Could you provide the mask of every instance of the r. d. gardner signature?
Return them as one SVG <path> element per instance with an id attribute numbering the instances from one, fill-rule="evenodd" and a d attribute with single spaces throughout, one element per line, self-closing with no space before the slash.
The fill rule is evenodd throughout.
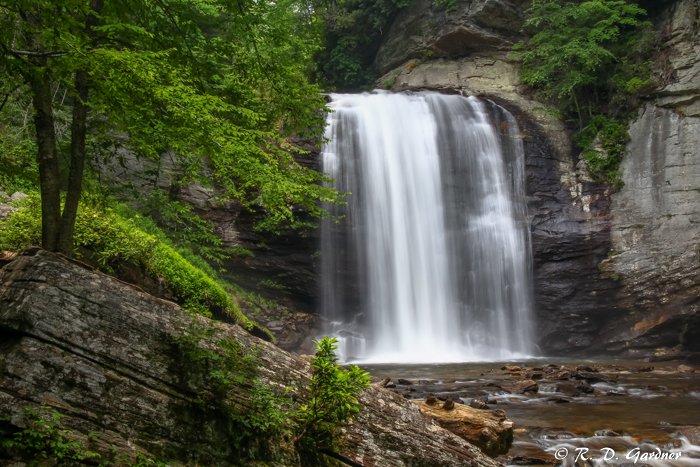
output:
<path id="1" fill-rule="evenodd" d="M 559 447 L 554 453 L 556 460 L 564 460 L 571 456 L 574 462 L 592 460 L 602 460 L 607 461 L 624 459 L 633 461 L 635 464 L 640 461 L 645 462 L 653 460 L 677 460 L 681 458 L 682 452 L 675 452 L 663 451 L 657 446 L 654 451 L 642 451 L 637 447 L 625 452 L 624 456 L 618 454 L 614 449 L 606 447 L 600 448 L 601 455 L 589 454 L 589 449 L 584 447 L 576 448 L 570 451 L 567 447 Z"/>

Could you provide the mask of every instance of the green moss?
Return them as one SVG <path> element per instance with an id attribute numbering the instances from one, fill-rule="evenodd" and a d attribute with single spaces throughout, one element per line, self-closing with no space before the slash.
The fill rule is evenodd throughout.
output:
<path id="1" fill-rule="evenodd" d="M 433 8 L 437 9 L 441 9 L 449 13 L 454 11 L 460 2 L 457 0 L 432 0 L 431 4 Z"/>
<path id="2" fill-rule="evenodd" d="M 598 269 L 602 277 L 618 282 L 622 280 L 623 278 L 619 273 L 614 270 L 614 266 L 607 259 L 598 263 Z M 608 258 L 612 257 L 609 254 Z"/>
<path id="3" fill-rule="evenodd" d="M 110 272 L 119 264 L 123 262 L 135 264 L 145 269 L 151 276 L 161 279 L 173 292 L 178 300 L 185 308 L 202 315 L 211 316 L 212 310 L 227 314 L 248 330 L 252 330 L 256 324 L 243 315 L 238 303 L 220 282 L 215 279 L 215 272 L 210 268 L 205 272 L 202 265 L 196 266 L 182 255 L 172 244 L 168 244 L 164 235 L 158 236 L 142 231 L 134 219 L 127 219 L 113 210 L 83 203 L 79 210 L 75 228 L 75 240 L 76 254 L 79 258 L 87 251 L 91 252 L 102 270 Z M 20 210 L 14 213 L 5 221 L 0 224 L 0 249 L 19 251 L 30 245 L 40 244 L 41 227 L 40 222 L 40 200 L 38 194 L 32 193 L 29 198 L 19 203 Z"/>

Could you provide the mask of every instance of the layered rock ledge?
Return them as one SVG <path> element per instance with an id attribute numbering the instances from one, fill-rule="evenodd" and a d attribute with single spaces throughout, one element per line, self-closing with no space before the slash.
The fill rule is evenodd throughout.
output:
<path id="1" fill-rule="evenodd" d="M 173 462 L 203 465 L 245 465 L 251 460 L 239 459 L 220 416 L 208 409 L 191 389 L 197 382 L 187 380 L 189 373 L 180 355 L 173 351 L 173 344 L 199 325 L 214 326 L 218 335 L 202 338 L 205 346 L 222 337 L 238 342 L 243 348 L 257 350 L 260 380 L 271 387 L 288 388 L 302 399 L 310 376 L 308 358 L 293 355 L 246 333 L 242 328 L 195 317 L 170 302 L 158 299 L 116 279 L 53 254 L 40 250 L 20 256 L 0 270 L 0 416 L 21 429 L 26 425 L 24 407 L 44 408 L 63 413 L 63 427 L 89 443 L 89 448 L 105 455 L 131 459 L 138 453 Z M 426 418 L 408 400 L 387 390 L 372 387 L 360 396 L 364 408 L 352 424 L 343 430 L 342 455 L 365 466 L 448 466 L 461 465 L 490 467 L 498 464 L 475 447 Z M 299 465 L 299 459 L 288 441 L 279 440 L 259 450 L 266 453 L 268 465 Z M 248 387 L 229 393 L 239 407 L 251 409 Z"/>

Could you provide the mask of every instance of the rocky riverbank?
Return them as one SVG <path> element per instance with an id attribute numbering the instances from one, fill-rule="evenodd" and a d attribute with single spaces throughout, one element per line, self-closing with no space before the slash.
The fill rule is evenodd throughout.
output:
<path id="1" fill-rule="evenodd" d="M 675 362 L 620 361 L 610 362 L 567 362 L 543 360 L 509 364 L 482 363 L 445 365 L 386 366 L 378 365 L 367 368 L 377 377 L 383 377 L 384 384 L 404 397 L 416 401 L 435 399 L 439 405 L 449 401 L 492 414 L 505 413 L 513 425 L 513 445 L 498 460 L 509 465 L 575 465 L 575 456 L 587 449 L 591 458 L 602 458 L 613 449 L 621 460 L 630 461 L 624 456 L 662 451 L 670 454 L 680 454 L 681 463 L 674 464 L 662 463 L 657 465 L 697 465 L 700 460 L 700 427 L 697 416 L 697 407 L 700 402 L 700 373 L 695 365 Z"/>

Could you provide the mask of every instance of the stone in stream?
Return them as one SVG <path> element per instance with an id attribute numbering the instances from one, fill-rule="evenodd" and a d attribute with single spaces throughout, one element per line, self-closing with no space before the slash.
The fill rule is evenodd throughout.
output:
<path id="1" fill-rule="evenodd" d="M 489 409 L 488 405 L 485 401 L 478 399 L 472 399 L 469 404 L 470 407 L 477 409 L 483 410 L 487 410 Z"/>
<path id="2" fill-rule="evenodd" d="M 538 465 L 556 465 L 560 463 L 553 455 L 545 451 L 541 448 L 531 443 L 516 442 L 513 447 L 506 456 L 502 456 L 497 460 L 501 460 L 503 464 L 512 465 L 520 465 L 527 466 Z"/>
<path id="3" fill-rule="evenodd" d="M 446 410 L 438 405 L 430 405 L 423 401 L 413 401 L 423 414 L 433 419 L 441 426 L 479 447 L 482 451 L 490 456 L 496 456 L 507 453 L 513 441 L 513 423 L 505 417 L 505 413 L 501 410 L 493 411 L 480 410 L 461 404 L 454 404 L 451 409 Z"/>
<path id="4" fill-rule="evenodd" d="M 582 394 L 590 394 L 594 392 L 594 388 L 584 381 L 563 381 L 556 384 L 556 392 L 561 393 L 568 396 L 572 396 L 576 397 Z"/>
<path id="5" fill-rule="evenodd" d="M 430 393 L 432 394 L 428 394 L 425 401 L 427 405 L 435 405 L 438 403 L 438 399 L 436 398 L 434 394 Z"/>
<path id="6" fill-rule="evenodd" d="M 538 385 L 536 381 L 529 379 L 512 382 L 508 382 L 501 385 L 502 389 L 512 394 L 538 393 Z"/>
<path id="7" fill-rule="evenodd" d="M 694 445 L 700 445 L 700 426 L 696 426 L 694 427 L 689 427 L 681 429 L 680 433 L 687 438 L 690 443 Z"/>
<path id="8" fill-rule="evenodd" d="M 372 384 L 378 387 L 388 388 L 391 383 L 391 378 L 387 378 L 389 377 L 385 378 L 382 378 L 384 379 Z M 395 386 L 396 385 L 392 386 L 395 387 Z"/>

